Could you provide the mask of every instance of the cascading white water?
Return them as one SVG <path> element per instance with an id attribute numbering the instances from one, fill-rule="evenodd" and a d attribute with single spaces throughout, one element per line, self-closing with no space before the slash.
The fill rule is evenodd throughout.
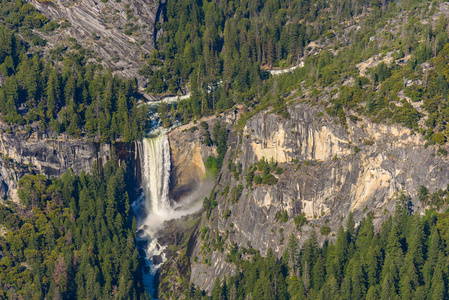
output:
<path id="1" fill-rule="evenodd" d="M 139 143 L 141 150 L 140 154 L 142 178 L 142 183 L 146 199 L 146 211 L 157 215 L 160 212 L 166 212 L 170 207 L 170 203 L 168 195 L 169 191 L 170 165 L 170 150 L 169 143 L 166 133 L 153 138 L 146 138 L 140 143 Z"/>
<path id="2" fill-rule="evenodd" d="M 165 256 L 163 252 L 166 248 L 160 246 L 154 236 L 155 233 L 165 220 L 170 219 L 170 214 L 171 208 L 169 196 L 169 183 L 171 162 L 170 161 L 170 152 L 169 143 L 167 135 L 163 133 L 155 137 L 149 138 L 145 138 L 141 141 L 137 143 L 140 159 L 141 175 L 141 182 L 143 190 L 143 194 L 135 202 L 134 208 L 138 215 L 139 231 L 139 241 L 145 245 L 142 250 L 145 252 L 146 266 L 143 274 L 145 287 L 148 293 L 153 297 L 154 290 L 153 283 L 156 274 L 161 262 L 165 262 Z M 155 264 L 155 257 L 159 258 Z"/>
<path id="3" fill-rule="evenodd" d="M 137 143 L 140 158 L 141 182 L 143 190 L 143 194 L 133 203 L 133 208 L 138 216 L 138 239 L 142 246 L 141 249 L 145 252 L 146 268 L 143 273 L 144 283 L 148 293 L 153 297 L 153 284 L 156 273 L 162 262 L 166 260 L 164 252 L 165 248 L 158 244 L 155 234 L 162 227 L 164 222 L 170 220 L 179 218 L 185 215 L 193 213 L 199 210 L 202 206 L 202 198 L 204 195 L 204 190 L 210 191 L 210 188 L 201 187 L 191 193 L 188 197 L 184 197 L 179 203 L 172 202 L 169 198 L 169 189 L 171 165 L 170 156 L 170 147 L 168 138 L 166 132 L 160 131 L 156 137 L 146 138 Z"/>

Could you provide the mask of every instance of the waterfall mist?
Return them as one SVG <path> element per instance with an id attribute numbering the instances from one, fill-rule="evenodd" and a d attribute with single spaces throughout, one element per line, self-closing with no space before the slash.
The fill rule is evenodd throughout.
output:
<path id="1" fill-rule="evenodd" d="M 147 226 L 152 228 L 152 222 L 156 224 L 163 221 L 168 218 L 171 210 L 169 196 L 168 198 L 169 188 L 170 169 L 171 167 L 169 142 L 166 133 L 153 138 L 145 138 L 139 145 L 140 156 L 142 185 L 144 194 L 146 200 L 144 205 L 147 217 L 143 220 Z"/>
<path id="2" fill-rule="evenodd" d="M 170 147 L 168 137 L 164 132 L 159 135 L 151 138 L 145 138 L 137 144 L 140 158 L 141 182 L 143 190 L 143 194 L 134 202 L 133 207 L 138 216 L 138 241 L 144 254 L 146 261 L 146 266 L 144 272 L 144 283 L 148 292 L 153 297 L 154 289 L 153 284 L 156 273 L 161 264 L 166 260 L 164 252 L 166 246 L 162 246 L 157 243 L 157 231 L 162 228 L 165 221 L 176 219 L 195 212 L 201 209 L 202 205 L 202 199 L 213 186 L 213 180 L 206 180 L 194 191 L 177 202 L 170 200 L 169 195 L 170 173 L 171 168 L 170 151 Z"/>

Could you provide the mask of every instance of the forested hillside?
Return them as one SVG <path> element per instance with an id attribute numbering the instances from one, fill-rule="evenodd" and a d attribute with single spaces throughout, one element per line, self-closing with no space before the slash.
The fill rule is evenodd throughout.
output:
<path id="1" fill-rule="evenodd" d="M 286 251 L 281 259 L 277 259 L 270 248 L 266 257 L 261 257 L 259 253 L 252 248 L 232 246 L 227 254 L 227 260 L 235 264 L 238 269 L 237 275 L 233 275 L 221 282 L 217 279 L 210 297 L 203 297 L 201 292 L 193 287 L 184 293 L 187 299 L 339 299 L 447 299 L 447 278 L 449 271 L 447 262 L 448 228 L 448 213 L 439 214 L 434 211 L 427 211 L 424 217 L 414 213 L 408 198 L 402 194 L 398 196 L 395 215 L 384 222 L 380 233 L 375 233 L 372 217 L 369 213 L 357 228 L 351 213 L 345 227 L 340 227 L 334 243 L 325 242 L 321 248 L 317 242 L 317 237 L 314 233 L 300 250 L 294 235 L 290 237 Z"/>
<path id="2" fill-rule="evenodd" d="M 97 64 L 89 60 L 92 56 L 73 39 L 69 44 L 55 49 L 45 49 L 46 43 L 35 30 L 44 32 L 51 31 L 60 26 L 67 26 L 49 20 L 38 12 L 29 3 L 3 1 L 1 5 L 1 17 L 3 24 L 0 28 L 0 71 L 1 75 L 0 104 L 0 112 L 2 121 L 8 124 L 17 124 L 24 125 L 38 122 L 42 128 L 49 127 L 58 133 L 65 132 L 76 138 L 86 136 L 102 142 L 110 142 L 119 139 L 127 142 L 141 138 L 146 128 L 146 114 L 145 106 L 137 108 L 137 87 L 135 79 L 125 80 L 113 75 L 111 70 L 105 70 Z M 47 51 L 51 56 L 42 55 Z"/>
<path id="3" fill-rule="evenodd" d="M 45 60 L 36 53 L 29 53 L 27 47 L 21 39 L 5 27 L 0 27 L 1 42 L 0 69 L 3 76 L 3 82 L 0 92 L 0 112 L 5 123 L 23 125 L 38 121 L 43 128 L 49 126 L 58 133 L 65 132 L 74 137 L 85 135 L 95 138 L 104 142 L 109 142 L 121 138 L 126 142 L 140 138 L 145 130 L 146 113 L 145 106 L 138 108 L 134 97 L 137 91 L 135 80 L 125 80 L 115 77 L 109 72 L 102 72 L 101 68 L 92 63 L 87 63 L 83 53 L 72 52 L 64 58 L 60 64 L 54 64 Z"/>
<path id="4" fill-rule="evenodd" d="M 339 117 L 344 124 L 347 116 L 356 121 L 359 115 L 367 115 L 372 121 L 398 123 L 410 128 L 426 136 L 430 143 L 444 144 L 446 140 L 446 97 L 449 87 L 446 69 L 447 61 L 447 26 L 445 6 L 439 2 L 401 1 L 241 1 L 237 3 L 226 1 L 174 1 L 167 1 L 164 20 L 156 25 L 163 33 L 157 41 L 158 50 L 153 51 L 140 73 L 149 79 L 147 91 L 154 94 L 176 93 L 189 88 L 192 97 L 179 103 L 175 111 L 161 113 L 184 122 L 228 109 L 237 104 L 242 104 L 249 113 L 271 106 L 282 110 L 286 98 L 298 95 L 325 105 L 329 115 Z M 3 6 L 5 27 L 2 37 L 3 50 L 0 60 L 4 83 L 0 97 L 2 118 L 6 123 L 25 124 L 36 121 L 59 132 L 66 132 L 74 137 L 86 135 L 105 142 L 118 139 L 129 141 L 139 139 L 144 131 L 145 110 L 136 106 L 137 89 L 135 80 L 121 80 L 92 62 L 90 54 L 74 40 L 68 46 L 48 51 L 51 57 L 43 57 L 41 50 L 45 43 L 36 32 L 52 31 L 59 26 L 67 26 L 49 20 L 25 3 L 5 2 Z M 301 61 L 306 67 L 295 69 L 294 74 L 280 75 L 275 79 L 264 70 L 298 65 Z M 21 34 L 30 44 L 11 33 L 11 29 Z"/>
<path id="5" fill-rule="evenodd" d="M 129 5 L 124 3 L 121 33 L 133 47 L 143 46 L 145 37 L 152 36 L 151 46 L 132 60 L 142 64 L 139 74 L 146 86 L 139 88 L 136 80 L 117 76 L 127 69 L 105 69 L 100 58 L 74 38 L 61 39 L 58 45 L 49 45 L 44 36 L 72 26 L 68 20 L 50 20 L 25 1 L 0 0 L 0 105 L 1 137 L 22 131 L 24 139 L 33 140 L 33 152 L 20 145 L 6 154 L 4 143 L 0 143 L 0 186 L 2 195 L 12 196 L 5 176 L 18 185 L 17 202 L 11 197 L 0 202 L 0 299 L 148 299 L 142 280 L 143 259 L 136 248 L 136 225 L 127 191 L 135 191 L 142 182 L 133 182 L 126 174 L 141 172 L 139 148 L 122 155 L 137 162 L 131 171 L 111 153 L 101 153 L 112 160 L 92 168 L 92 174 L 68 172 L 60 178 L 49 178 L 37 173 L 51 166 L 53 152 L 64 167 L 84 149 L 101 152 L 100 144 L 124 142 L 123 149 L 146 136 L 152 125 L 145 99 L 191 93 L 190 97 L 171 105 L 162 102 L 152 120 L 166 126 L 190 123 L 177 132 L 177 153 L 181 163 L 188 162 L 215 183 L 190 232 L 182 232 L 182 245 L 165 245 L 173 256 L 162 269 L 160 298 L 213 299 L 449 299 L 449 219 L 447 177 L 449 123 L 449 4 L 443 1 L 393 0 L 169 0 L 159 2 L 152 33 L 139 36 L 140 41 L 131 41 L 146 28 L 138 27 Z M 186 182 L 174 175 L 174 157 L 160 151 L 153 152 L 164 156 L 164 170 L 171 176 L 174 191 Z M 74 147 L 60 144 L 75 138 L 92 144 Z M 102 37 L 92 34 L 93 45 L 101 48 Z M 52 1 L 38 1 L 51 9 Z M 69 7 L 76 2 L 63 2 L 62 7 Z M 106 6 L 110 15 L 120 14 Z M 187 196 L 190 186 L 179 192 Z M 195 187 L 205 178 L 195 179 Z M 183 153 L 186 140 L 190 149 Z"/>
<path id="6" fill-rule="evenodd" d="M 165 33 L 158 41 L 159 51 L 155 51 L 141 72 L 150 78 L 148 92 L 159 93 L 168 91 L 175 93 L 190 82 L 191 98 L 178 104 L 177 116 L 185 122 L 201 116 L 223 111 L 237 104 L 243 104 L 249 114 L 271 106 L 281 110 L 286 98 L 290 99 L 295 95 L 326 106 L 328 114 L 339 117 L 343 125 L 348 117 L 356 121 L 360 115 L 367 115 L 373 122 L 397 123 L 423 134 L 430 143 L 444 144 L 446 140 L 446 116 L 448 84 L 447 70 L 448 34 L 446 6 L 439 1 L 426 2 L 407 0 L 397 1 L 256 1 L 182 2 L 169 1 L 167 5 L 166 21 L 161 25 Z M 276 67 L 283 68 L 296 65 L 302 60 L 306 67 L 295 69 L 292 74 L 283 75 L 273 78 L 264 70 Z"/>
<path id="7" fill-rule="evenodd" d="M 0 298 L 5 299 L 146 299 L 146 293 L 142 282 L 141 263 L 135 241 L 136 230 L 135 219 L 131 214 L 125 165 L 119 167 L 116 162 L 111 160 L 103 167 L 101 172 L 97 169 L 90 174 L 75 175 L 69 171 L 59 179 L 49 180 L 43 175 L 31 175 L 23 177 L 19 182 L 20 205 L 0 205 L 0 221 L 6 234 L 0 236 L 0 245 L 2 257 L 0 263 Z"/>

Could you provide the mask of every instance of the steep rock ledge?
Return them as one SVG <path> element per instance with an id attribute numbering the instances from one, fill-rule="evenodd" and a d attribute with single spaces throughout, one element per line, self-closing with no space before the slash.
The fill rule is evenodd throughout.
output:
<path id="1" fill-rule="evenodd" d="M 428 187 L 431 192 L 445 188 L 449 182 L 449 166 L 446 157 L 438 156 L 434 147 L 423 148 L 424 140 L 420 135 L 410 135 L 410 130 L 395 126 L 378 125 L 365 120 L 355 124 L 348 121 L 347 128 L 324 114 L 319 107 L 306 104 L 295 104 L 289 107 L 290 119 L 283 119 L 277 115 L 266 111 L 259 113 L 249 120 L 242 132 L 231 131 L 228 144 L 229 148 L 215 191 L 217 204 L 210 217 L 204 212 L 197 233 L 198 238 L 191 256 L 191 281 L 201 288 L 210 292 L 217 276 L 222 278 L 234 272 L 234 266 L 226 261 L 227 248 L 234 242 L 240 247 L 251 246 L 265 255 L 270 247 L 279 257 L 284 252 L 289 235 L 293 234 L 303 243 L 315 230 L 321 243 L 327 238 L 332 239 L 341 224 L 345 223 L 349 212 L 353 212 L 357 223 L 369 212 L 373 212 L 376 228 L 394 209 L 396 195 L 402 191 L 411 198 L 415 210 L 421 211 L 425 208 L 416 195 L 421 184 Z M 261 185 L 247 186 L 245 178 L 248 168 L 263 157 L 269 161 L 273 158 L 283 170 L 282 175 L 276 175 L 278 182 L 274 185 Z M 237 181 L 235 176 L 227 167 L 228 159 L 233 165 L 242 163 L 242 172 Z M 307 218 L 307 223 L 298 230 L 293 218 L 301 214 Z M 223 242 L 224 251 L 214 248 L 212 240 L 216 240 L 218 234 Z M 276 213 L 288 212 L 288 220 L 276 220 Z M 320 229 L 328 225 L 331 231 L 328 236 L 320 235 Z M 238 184 L 242 185 L 242 191 L 233 202 L 233 190 L 238 190 Z M 201 229 L 209 233 L 201 238 Z"/>
<path id="2" fill-rule="evenodd" d="M 213 147 L 208 147 L 202 143 L 202 132 L 198 129 L 194 131 L 179 129 L 169 133 L 169 138 L 171 151 L 172 169 L 170 181 L 171 189 L 171 197 L 176 200 L 180 199 L 185 194 L 199 187 L 202 181 L 204 181 L 206 177 L 206 169 L 205 164 L 206 160 L 209 155 L 216 155 L 216 149 Z"/>
<path id="3" fill-rule="evenodd" d="M 217 156 L 216 146 L 208 146 L 203 143 L 205 131 L 201 128 L 200 123 L 204 121 L 208 124 L 210 135 L 212 132 L 213 128 L 217 122 L 222 122 L 230 130 L 237 116 L 237 112 L 232 110 L 221 116 L 215 116 L 203 118 L 195 123 L 191 123 L 177 128 L 170 132 L 168 136 L 171 150 L 171 160 L 172 166 L 170 184 L 171 198 L 178 200 L 183 196 L 197 189 L 204 182 L 208 175 L 205 165 L 206 160 L 210 156 Z"/>
<path id="4" fill-rule="evenodd" d="M 0 141 L 0 196 L 4 198 L 9 195 L 13 201 L 17 201 L 17 188 L 18 180 L 23 176 L 27 174 L 43 174 L 49 177 L 58 177 L 63 174 L 70 168 L 77 174 L 84 170 L 86 172 L 90 172 L 95 161 L 100 166 L 109 159 L 111 151 L 110 145 L 102 145 L 88 141 L 69 139 L 58 136 L 51 131 L 37 130 L 31 133 L 27 133 L 21 126 L 17 126 L 10 134 L 6 133 L 8 129 L 6 126 L 1 126 Z"/>

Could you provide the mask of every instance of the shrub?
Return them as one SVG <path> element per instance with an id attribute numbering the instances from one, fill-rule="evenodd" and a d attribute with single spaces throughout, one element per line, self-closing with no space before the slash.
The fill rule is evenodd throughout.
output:
<path id="1" fill-rule="evenodd" d="M 285 223 L 288 222 L 289 217 L 287 212 L 285 209 L 282 215 L 281 222 Z"/>
<path id="2" fill-rule="evenodd" d="M 238 202 L 243 191 L 243 187 L 240 183 L 238 186 L 233 188 L 230 195 L 232 203 L 234 203 Z"/>
<path id="3" fill-rule="evenodd" d="M 440 145 L 442 145 L 446 143 L 446 139 L 447 140 L 445 135 L 443 134 L 445 133 L 439 132 L 441 133 L 437 133 L 432 136 L 432 140 L 436 143 Z"/>
<path id="4" fill-rule="evenodd" d="M 299 231 L 302 226 L 308 223 L 308 221 L 304 213 L 302 213 L 299 215 L 294 217 L 294 222 L 298 231 Z"/>
<path id="5" fill-rule="evenodd" d="M 271 174 L 266 174 L 262 179 L 262 183 L 264 184 L 273 185 L 277 184 L 278 180 Z"/>
<path id="6" fill-rule="evenodd" d="M 205 166 L 206 170 L 214 177 L 217 177 L 219 172 L 218 167 L 218 163 L 216 158 L 212 156 L 209 156 L 206 161 Z"/>
<path id="7" fill-rule="evenodd" d="M 329 226 L 323 226 L 321 229 L 321 235 L 326 236 L 331 232 L 331 230 Z"/>
<path id="8" fill-rule="evenodd" d="M 257 174 L 254 178 L 254 181 L 256 185 L 261 184 L 262 182 L 262 177 L 258 175 Z"/>

